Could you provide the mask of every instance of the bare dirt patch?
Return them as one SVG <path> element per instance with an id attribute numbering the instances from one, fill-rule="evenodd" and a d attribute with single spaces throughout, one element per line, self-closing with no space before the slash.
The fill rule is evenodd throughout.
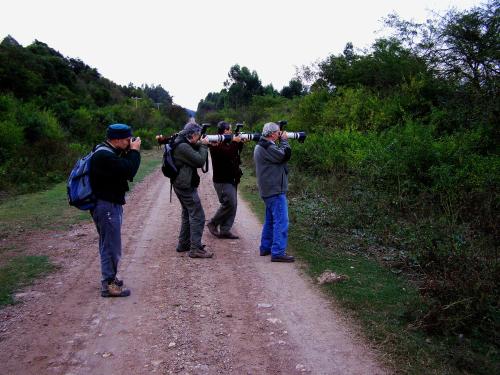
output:
<path id="1" fill-rule="evenodd" d="M 99 262 L 95 229 L 91 223 L 76 226 L 69 232 L 38 233 L 25 240 L 23 244 L 31 253 L 48 254 L 60 267 L 59 271 L 38 281 L 18 295 L 20 303 L 0 310 L 0 361 L 2 374 L 288 374 L 300 373 L 321 374 L 383 374 L 388 373 L 375 361 L 375 356 L 330 302 L 321 295 L 300 272 L 299 265 L 271 263 L 269 258 L 257 255 L 261 226 L 244 202 L 240 201 L 234 232 L 241 236 L 240 240 L 223 240 L 214 238 L 206 230 L 203 241 L 215 254 L 214 259 L 191 259 L 185 254 L 175 253 L 175 247 L 180 221 L 180 207 L 175 196 L 169 203 L 169 181 L 156 171 L 137 186 L 128 197 L 123 230 L 123 256 L 120 275 L 133 292 L 129 298 L 104 299 L 99 296 Z M 216 211 L 218 203 L 208 174 L 202 177 L 200 194 L 208 219 Z"/>

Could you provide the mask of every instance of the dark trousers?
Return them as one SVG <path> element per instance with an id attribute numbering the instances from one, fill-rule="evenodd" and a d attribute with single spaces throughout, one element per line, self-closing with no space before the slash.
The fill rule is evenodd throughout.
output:
<path id="1" fill-rule="evenodd" d="M 183 250 L 188 249 L 200 249 L 202 245 L 201 241 L 205 223 L 205 214 L 196 188 L 184 189 L 173 188 L 180 202 L 182 209 L 181 227 L 180 230 L 178 244 L 178 249 Z"/>
<path id="2" fill-rule="evenodd" d="M 106 284 L 114 280 L 118 271 L 118 266 L 121 256 L 122 251 L 121 244 L 121 229 L 123 213 L 123 209 L 122 205 L 102 200 L 98 200 L 95 209 L 91 211 L 92 217 L 99 235 L 99 250 L 101 263 L 102 283 Z"/>
<path id="3" fill-rule="evenodd" d="M 217 193 L 220 204 L 220 206 L 210 222 L 216 226 L 220 226 L 220 233 L 226 233 L 230 232 L 234 222 L 236 214 L 237 208 L 237 190 L 236 186 L 230 183 L 214 183 L 214 187 Z"/>

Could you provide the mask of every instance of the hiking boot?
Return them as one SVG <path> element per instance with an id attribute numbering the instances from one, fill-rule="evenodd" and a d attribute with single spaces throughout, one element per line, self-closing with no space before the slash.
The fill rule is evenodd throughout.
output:
<path id="1" fill-rule="evenodd" d="M 120 286 L 118 286 L 115 282 L 111 282 L 111 283 L 107 285 L 107 289 L 105 289 L 101 290 L 101 296 L 104 297 L 127 297 L 131 294 L 130 290 L 126 289 L 124 289 Z"/>
<path id="2" fill-rule="evenodd" d="M 216 237 L 219 237 L 219 232 L 216 225 L 213 222 L 209 222 L 207 225 L 208 228 L 210 233 Z"/>
<path id="3" fill-rule="evenodd" d="M 283 255 L 280 255 L 276 256 L 271 256 L 271 262 L 294 262 L 294 260 L 295 260 L 293 256 Z"/>
<path id="4" fill-rule="evenodd" d="M 271 251 L 269 250 L 260 250 L 260 256 L 267 256 L 271 254 Z"/>
<path id="5" fill-rule="evenodd" d="M 200 248 L 191 249 L 189 253 L 189 257 L 194 258 L 211 258 L 213 257 L 213 253 L 205 249 L 205 245 L 201 245 L 203 246 Z"/>
<path id="6" fill-rule="evenodd" d="M 228 239 L 239 239 L 239 236 L 237 236 L 230 232 L 224 232 L 219 235 L 219 238 Z"/>
<path id="7" fill-rule="evenodd" d="M 122 287 L 124 283 L 123 284 L 123 280 L 121 280 L 115 277 L 114 282 L 117 286 Z"/>
<path id="8" fill-rule="evenodd" d="M 186 252 L 190 250 L 190 248 L 188 247 L 177 247 L 176 250 L 176 252 L 182 253 L 180 252 Z"/>

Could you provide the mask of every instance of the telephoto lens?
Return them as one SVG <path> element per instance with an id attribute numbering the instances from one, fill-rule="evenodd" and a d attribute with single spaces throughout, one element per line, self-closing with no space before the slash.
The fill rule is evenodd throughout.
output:
<path id="1" fill-rule="evenodd" d="M 305 141 L 306 137 L 307 136 L 305 132 L 287 132 L 288 139 L 293 139 L 297 140 L 301 143 L 303 143 Z"/>
<path id="2" fill-rule="evenodd" d="M 158 135 L 155 137 L 159 145 L 163 145 L 169 143 L 171 139 L 176 137 L 177 135 L 177 133 L 170 136 Z"/>
<path id="3" fill-rule="evenodd" d="M 217 134 L 215 135 L 206 135 L 205 138 L 206 138 L 210 141 L 208 142 L 223 142 L 223 141 L 227 142 L 231 142 L 233 137 L 233 135 L 231 134 Z"/>
<path id="4" fill-rule="evenodd" d="M 259 133 L 242 133 L 240 134 L 239 135 L 242 140 L 245 140 L 258 142 L 261 136 L 261 134 Z"/>

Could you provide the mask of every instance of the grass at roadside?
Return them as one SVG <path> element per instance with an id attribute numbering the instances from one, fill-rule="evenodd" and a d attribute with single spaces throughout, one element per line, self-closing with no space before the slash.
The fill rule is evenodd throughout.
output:
<path id="1" fill-rule="evenodd" d="M 298 181 L 293 179 L 289 199 L 290 232 L 289 241 L 290 252 L 304 262 L 310 275 L 315 278 L 327 269 L 348 276 L 348 281 L 323 286 L 323 290 L 338 302 L 343 309 L 356 318 L 364 333 L 379 350 L 383 361 L 397 373 L 410 375 L 425 374 L 489 374 L 488 370 L 496 366 L 492 361 L 494 354 L 484 356 L 472 352 L 470 348 L 477 343 L 465 343 L 458 345 L 457 337 L 428 336 L 416 326 L 411 312 L 422 308 L 423 302 L 415 285 L 409 281 L 399 269 L 388 267 L 380 262 L 368 249 L 376 246 L 376 241 L 356 223 L 355 215 L 350 216 L 347 208 L 333 204 L 331 200 L 319 194 L 321 181 Z M 259 217 L 263 219 L 263 204 L 257 192 L 255 178 L 250 171 L 245 172 L 240 191 Z M 294 182 L 301 186 L 294 186 Z"/>
<path id="2" fill-rule="evenodd" d="M 50 261 L 47 256 L 20 256 L 12 259 L 4 266 L 0 268 L 0 307 L 7 304 L 12 304 L 14 301 L 12 296 L 13 292 L 23 286 L 27 285 L 36 278 L 49 272 L 50 272 L 56 268 Z"/>
<path id="3" fill-rule="evenodd" d="M 43 230 L 63 230 L 82 220 L 91 220 L 88 212 L 79 210 L 68 205 L 66 194 L 66 183 L 62 182 L 47 190 L 36 193 L 19 196 L 6 201 L 0 205 L 0 239 L 4 239 L 0 244 L 0 294 L 0 306 L 13 302 L 12 293 L 21 287 L 28 284 L 34 279 L 55 269 L 48 257 L 38 256 L 24 256 L 22 245 L 14 245 L 8 241 L 8 237 L 27 236 L 34 231 Z M 150 150 L 142 153 L 141 166 L 130 188 L 141 181 L 149 174 L 159 167 L 161 160 L 161 151 Z"/>

